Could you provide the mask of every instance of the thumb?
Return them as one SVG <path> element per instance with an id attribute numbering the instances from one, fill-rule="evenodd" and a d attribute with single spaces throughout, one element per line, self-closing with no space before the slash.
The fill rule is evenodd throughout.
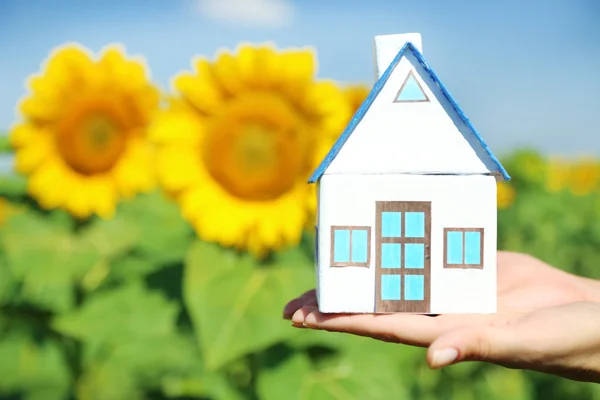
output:
<path id="1" fill-rule="evenodd" d="M 517 341 L 513 339 L 514 335 L 504 327 L 478 326 L 477 325 L 460 327 L 449 331 L 438 337 L 429 347 L 427 354 L 427 361 L 430 367 L 434 369 L 443 367 L 463 361 L 478 361 L 502 362 L 510 359 L 512 355 L 518 354 Z"/>

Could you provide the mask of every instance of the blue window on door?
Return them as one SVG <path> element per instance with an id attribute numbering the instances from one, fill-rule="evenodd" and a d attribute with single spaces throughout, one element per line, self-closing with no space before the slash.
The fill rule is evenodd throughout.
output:
<path id="1" fill-rule="evenodd" d="M 381 268 L 401 268 L 401 243 L 383 243 L 381 249 Z"/>
<path id="2" fill-rule="evenodd" d="M 405 212 L 405 237 L 410 238 L 425 238 L 425 212 Z"/>
<path id="3" fill-rule="evenodd" d="M 425 285 L 426 245 L 427 241 L 426 234 L 426 213 L 422 211 L 381 211 L 380 229 L 381 239 L 379 243 L 380 249 L 380 267 L 382 268 L 380 296 L 381 300 L 412 301 L 424 301 L 426 292 Z"/>
<path id="4" fill-rule="evenodd" d="M 408 243 L 404 245 L 405 247 L 405 268 L 424 268 L 425 260 L 425 245 L 422 243 Z"/>
<path id="5" fill-rule="evenodd" d="M 381 212 L 382 226 L 382 237 L 394 237 L 398 238 L 401 237 L 401 212 Z"/>
<path id="6" fill-rule="evenodd" d="M 445 256 L 445 261 L 444 266 L 447 268 L 483 268 L 483 240 L 484 230 L 481 228 L 444 228 L 445 240 L 444 248 Z"/>
<path id="7" fill-rule="evenodd" d="M 410 238 L 425 238 L 425 212 L 404 212 L 404 235 L 402 228 L 402 212 L 382 212 L 381 215 L 382 219 L 381 223 L 382 227 L 382 237 L 397 238 L 403 237 Z"/>
<path id="8" fill-rule="evenodd" d="M 424 275 L 404 275 L 404 286 L 405 300 L 413 300 L 415 301 L 424 300 Z"/>
<path id="9" fill-rule="evenodd" d="M 386 275 L 381 275 L 381 300 L 401 300 L 401 275 Z"/>
<path id="10" fill-rule="evenodd" d="M 370 260 L 370 227 L 358 226 L 332 226 L 331 262 L 331 266 L 337 267 L 344 266 L 357 266 L 368 267 Z"/>

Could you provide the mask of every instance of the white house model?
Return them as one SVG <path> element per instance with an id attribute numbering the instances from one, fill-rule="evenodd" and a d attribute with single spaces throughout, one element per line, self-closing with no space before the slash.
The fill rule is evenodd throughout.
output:
<path id="1" fill-rule="evenodd" d="M 326 313 L 382 313 L 399 312 L 433 314 L 464 313 L 496 313 L 497 282 L 496 278 L 497 222 L 496 182 L 511 179 L 423 57 L 420 34 L 375 36 L 376 63 L 379 77 L 367 98 L 308 182 L 318 183 L 317 258 L 317 294 L 319 310 Z"/>

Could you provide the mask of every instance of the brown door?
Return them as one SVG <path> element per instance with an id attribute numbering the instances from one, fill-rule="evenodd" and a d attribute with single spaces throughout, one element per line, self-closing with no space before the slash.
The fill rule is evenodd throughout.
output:
<path id="1" fill-rule="evenodd" d="M 376 313 L 398 312 L 430 313 L 430 258 L 431 202 L 422 202 L 381 201 L 376 203 Z"/>

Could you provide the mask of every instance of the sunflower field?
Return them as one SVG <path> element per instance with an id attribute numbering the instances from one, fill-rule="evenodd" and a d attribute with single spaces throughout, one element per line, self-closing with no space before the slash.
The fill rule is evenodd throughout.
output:
<path id="1" fill-rule="evenodd" d="M 294 329 L 280 317 L 286 301 L 315 286 L 313 236 L 316 201 L 314 186 L 306 181 L 366 96 L 368 87 L 348 86 L 316 78 L 316 55 L 311 49 L 288 49 L 246 44 L 212 57 L 194 57 L 191 70 L 176 75 L 168 92 L 155 87 L 143 58 L 128 55 L 123 46 L 110 45 L 96 53 L 74 43 L 53 50 L 38 72 L 27 80 L 15 123 L 0 142 L 1 152 L 14 156 L 14 171 L 0 176 L 0 399 L 54 400 L 227 399 L 409 399 L 600 399 L 599 386 L 478 363 L 465 363 L 437 371 L 427 369 L 424 350 L 341 334 Z M 594 159 L 554 159 L 530 150 L 518 150 L 500 157 L 514 180 L 498 186 L 499 249 L 527 252 L 572 273 L 599 278 L 600 218 L 600 163 Z"/>

